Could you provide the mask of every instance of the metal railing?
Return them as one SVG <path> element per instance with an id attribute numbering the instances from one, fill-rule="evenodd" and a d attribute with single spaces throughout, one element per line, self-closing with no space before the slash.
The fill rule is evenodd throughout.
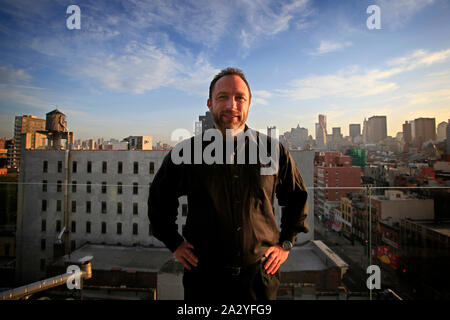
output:
<path id="1" fill-rule="evenodd" d="M 25 299 L 33 294 L 56 287 L 62 285 L 67 284 L 68 280 L 72 280 L 75 274 L 71 272 L 67 272 L 67 273 L 35 282 L 30 284 L 6 291 L 0 292 L 0 300 L 18 300 L 24 298 Z M 79 278 L 80 282 L 80 290 L 82 287 L 83 280 L 91 279 L 92 275 L 92 269 L 91 264 L 92 256 L 86 256 L 78 261 L 80 268 Z"/>

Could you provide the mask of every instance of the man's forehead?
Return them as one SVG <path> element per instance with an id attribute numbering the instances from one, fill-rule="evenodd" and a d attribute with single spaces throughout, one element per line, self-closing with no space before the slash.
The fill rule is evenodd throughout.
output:
<path id="1" fill-rule="evenodd" d="M 220 92 L 225 92 L 236 91 L 246 94 L 250 93 L 247 86 L 240 76 L 236 75 L 226 75 L 219 79 L 216 83 L 214 87 L 214 93 L 216 94 Z"/>

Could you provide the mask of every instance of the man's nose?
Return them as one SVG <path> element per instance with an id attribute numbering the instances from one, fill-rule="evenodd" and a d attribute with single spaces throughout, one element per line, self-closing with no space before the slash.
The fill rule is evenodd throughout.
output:
<path id="1" fill-rule="evenodd" d="M 227 102 L 226 106 L 228 110 L 229 109 L 232 110 L 237 109 L 237 102 L 235 97 L 233 95 Z"/>

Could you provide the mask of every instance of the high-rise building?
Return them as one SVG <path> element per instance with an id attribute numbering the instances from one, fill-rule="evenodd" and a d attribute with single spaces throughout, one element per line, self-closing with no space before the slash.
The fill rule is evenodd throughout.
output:
<path id="1" fill-rule="evenodd" d="M 291 128 L 291 131 L 286 132 L 280 137 L 280 141 L 284 141 L 287 145 L 286 146 L 290 149 L 304 149 L 306 146 L 308 138 L 308 130 L 305 128 L 303 128 L 298 125 L 296 128 Z"/>
<path id="2" fill-rule="evenodd" d="M 403 139 L 405 144 L 411 144 L 412 142 L 412 129 L 411 122 L 405 121 L 406 122 L 402 125 L 403 131 Z"/>
<path id="3" fill-rule="evenodd" d="M 373 116 L 368 119 L 366 123 L 367 127 L 367 142 L 370 143 L 378 143 L 385 139 L 387 136 L 387 125 L 386 116 Z"/>
<path id="4" fill-rule="evenodd" d="M 326 116 L 324 115 L 319 114 L 318 118 L 319 122 L 315 124 L 316 136 L 316 143 L 318 148 L 324 148 L 327 143 L 327 137 L 326 120 Z"/>
<path id="5" fill-rule="evenodd" d="M 437 140 L 440 141 L 444 141 L 446 138 L 446 134 L 447 122 L 444 121 L 440 123 L 439 124 L 437 127 Z"/>
<path id="6" fill-rule="evenodd" d="M 206 130 L 214 128 L 214 123 L 212 115 L 210 111 L 208 111 L 203 115 L 199 116 L 199 122 L 201 122 L 201 128 L 202 132 L 205 132 Z"/>
<path id="7" fill-rule="evenodd" d="M 332 130 L 332 134 L 333 138 L 341 138 L 342 136 L 341 132 L 341 128 L 339 127 L 333 127 Z"/>
<path id="8" fill-rule="evenodd" d="M 327 215 L 328 208 L 340 201 L 340 198 L 351 192 L 358 192 L 361 185 L 361 167 L 357 166 L 352 166 L 350 156 L 345 156 L 338 152 L 316 152 L 315 163 L 315 168 L 314 172 L 315 176 L 315 201 L 316 211 L 320 214 Z"/>
<path id="9" fill-rule="evenodd" d="M 449 155 L 450 155 L 450 120 L 449 118 L 448 123 L 446 129 L 446 154 Z"/>
<path id="10" fill-rule="evenodd" d="M 124 140 L 128 142 L 128 149 L 131 150 L 152 150 L 152 137 L 150 136 L 130 136 L 124 139 Z"/>
<path id="11" fill-rule="evenodd" d="M 46 144 L 46 136 L 37 131 L 44 131 L 46 128 L 46 119 L 40 119 L 35 116 L 31 115 L 24 115 L 15 117 L 14 136 L 15 141 L 13 155 L 13 166 L 18 168 L 20 164 L 21 152 L 23 148 L 28 149 L 36 149 L 40 147 L 44 147 Z"/>
<path id="12" fill-rule="evenodd" d="M 424 142 L 432 140 L 432 141 L 436 140 L 436 129 L 435 118 L 418 118 L 414 120 L 414 134 L 413 143 L 417 148 L 421 149 L 422 145 Z"/>
<path id="13" fill-rule="evenodd" d="M 359 124 L 349 124 L 349 134 L 352 139 L 356 138 L 356 137 L 361 135 L 361 125 Z"/>

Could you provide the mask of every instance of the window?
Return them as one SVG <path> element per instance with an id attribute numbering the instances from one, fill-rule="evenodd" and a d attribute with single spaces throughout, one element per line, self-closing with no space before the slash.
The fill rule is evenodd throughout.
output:
<path id="1" fill-rule="evenodd" d="M 76 241 L 75 240 L 71 240 L 71 251 L 74 251 L 76 248 Z"/>
<path id="2" fill-rule="evenodd" d="M 91 233 L 91 223 L 92 222 L 88 221 L 86 223 L 86 233 Z"/>
<path id="3" fill-rule="evenodd" d="M 133 165 L 133 172 L 134 174 L 138 174 L 139 170 L 139 164 L 138 162 L 134 162 Z"/>
<path id="4" fill-rule="evenodd" d="M 118 202 L 117 205 L 117 214 L 122 214 L 122 202 Z"/>
<path id="5" fill-rule="evenodd" d="M 138 233 L 138 224 L 137 223 L 133 223 L 133 235 L 137 235 Z"/>
<path id="6" fill-rule="evenodd" d="M 41 258 L 43 259 L 40 259 L 40 271 L 45 271 L 46 263 L 45 259 Z"/>
<path id="7" fill-rule="evenodd" d="M 72 161 L 72 173 L 76 173 L 77 171 L 77 161 Z"/>
<path id="8" fill-rule="evenodd" d="M 86 201 L 86 213 L 91 213 L 91 201 Z"/>
<path id="9" fill-rule="evenodd" d="M 101 227 L 101 233 L 104 234 L 105 234 L 107 230 L 106 226 L 106 222 L 102 222 Z"/>
<path id="10" fill-rule="evenodd" d="M 77 181 L 72 181 L 72 193 L 76 193 L 77 185 Z"/>
<path id="11" fill-rule="evenodd" d="M 56 232 L 61 232 L 61 222 L 62 221 L 58 220 L 56 222 Z"/>
<path id="12" fill-rule="evenodd" d="M 187 216 L 187 212 L 188 210 L 187 211 L 188 208 L 187 204 L 182 204 L 182 216 Z"/>
<path id="13" fill-rule="evenodd" d="M 42 183 L 42 190 L 43 192 L 47 192 L 47 180 L 43 180 Z"/>
<path id="14" fill-rule="evenodd" d="M 62 172 L 62 161 L 58 161 L 57 166 L 57 172 L 60 173 Z"/>
<path id="15" fill-rule="evenodd" d="M 56 203 L 56 211 L 59 212 L 61 211 L 61 200 L 57 200 Z"/>
<path id="16" fill-rule="evenodd" d="M 138 183 L 133 183 L 133 194 L 137 195 L 138 193 Z"/>
<path id="17" fill-rule="evenodd" d="M 44 160 L 46 161 L 43 161 L 43 172 L 46 173 L 48 172 L 48 161 Z"/>
<path id="18" fill-rule="evenodd" d="M 92 173 L 92 161 L 87 161 L 87 173 Z"/>
<path id="19" fill-rule="evenodd" d="M 58 180 L 57 183 L 57 192 L 61 192 L 62 190 L 62 184 L 61 180 Z"/>
<path id="20" fill-rule="evenodd" d="M 106 193 L 107 191 L 107 187 L 106 182 L 102 182 L 102 193 Z"/>
<path id="21" fill-rule="evenodd" d="M 133 203 L 133 215 L 138 215 L 138 203 Z"/>
<path id="22" fill-rule="evenodd" d="M 122 224 L 121 223 L 117 223 L 117 234 L 120 235 L 122 234 Z"/>
<path id="23" fill-rule="evenodd" d="M 149 172 L 150 174 L 154 174 L 154 162 L 150 162 L 149 168 Z"/>
<path id="24" fill-rule="evenodd" d="M 102 163 L 102 173 L 107 173 L 107 163 L 108 162 L 104 161 Z"/>
<path id="25" fill-rule="evenodd" d="M 42 211 L 46 211 L 47 209 L 47 200 L 43 199 L 42 202 L 42 209 L 41 207 Z"/>
<path id="26" fill-rule="evenodd" d="M 41 221 L 41 231 L 44 232 L 46 231 L 46 221 L 47 220 L 43 219 Z"/>
<path id="27" fill-rule="evenodd" d="M 76 233 L 76 223 L 77 222 L 73 221 L 71 223 L 71 231 L 72 233 Z"/>
<path id="28" fill-rule="evenodd" d="M 120 182 L 118 182 L 117 191 L 118 194 L 122 194 L 122 183 Z"/>
<path id="29" fill-rule="evenodd" d="M 74 199 L 71 203 L 71 212 L 75 213 L 76 211 L 76 202 Z"/>
<path id="30" fill-rule="evenodd" d="M 86 191 L 87 193 L 91 193 L 91 189 L 92 191 L 91 186 L 91 181 L 87 181 L 86 186 Z"/>
<path id="31" fill-rule="evenodd" d="M 118 174 L 122 174 L 123 170 L 123 165 L 122 161 L 119 161 L 118 164 Z"/>
<path id="32" fill-rule="evenodd" d="M 101 206 L 101 212 L 104 214 L 106 214 L 107 209 L 106 202 L 107 201 L 102 201 Z"/>

